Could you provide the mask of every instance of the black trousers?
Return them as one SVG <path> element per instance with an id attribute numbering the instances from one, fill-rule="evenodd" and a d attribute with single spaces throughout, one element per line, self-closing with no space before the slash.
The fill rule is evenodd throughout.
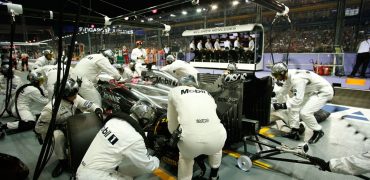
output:
<path id="1" fill-rule="evenodd" d="M 360 76 L 365 76 L 365 75 L 367 68 L 368 65 L 370 60 L 370 56 L 369 52 L 365 52 L 367 53 L 361 53 L 357 54 L 356 62 L 352 72 L 351 75 L 354 76 L 355 76 L 355 75 L 359 69 L 359 68 L 362 64 L 362 68 L 361 71 Z"/>

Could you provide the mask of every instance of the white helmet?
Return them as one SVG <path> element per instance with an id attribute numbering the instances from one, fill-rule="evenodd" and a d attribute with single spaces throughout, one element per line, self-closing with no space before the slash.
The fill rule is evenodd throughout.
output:
<path id="1" fill-rule="evenodd" d="M 130 112 L 132 114 L 137 117 L 140 125 L 143 129 L 145 129 L 153 124 L 154 121 L 156 116 L 156 110 L 154 106 L 149 102 L 145 100 L 139 100 L 131 107 Z"/>
<path id="2" fill-rule="evenodd" d="M 280 80 L 285 76 L 288 71 L 288 68 L 286 64 L 282 62 L 277 62 L 279 63 L 274 64 L 271 69 L 271 72 L 272 76 L 278 80 Z"/>
<path id="3" fill-rule="evenodd" d="M 78 93 L 80 86 L 80 85 L 77 80 L 76 82 L 74 79 L 70 78 L 71 79 L 68 79 L 65 85 L 65 87 L 63 93 L 63 98 L 70 97 L 76 95 Z"/>
<path id="4" fill-rule="evenodd" d="M 33 71 L 29 73 L 27 77 L 27 78 L 31 83 L 32 84 L 39 86 L 41 82 L 42 84 L 44 80 L 45 79 L 43 75 L 40 73 L 38 73 Z"/>
<path id="5" fill-rule="evenodd" d="M 184 75 L 186 76 L 181 77 L 178 82 L 178 85 L 181 86 L 192 86 L 197 88 L 198 86 L 196 82 L 195 77 L 191 75 Z"/>
<path id="6" fill-rule="evenodd" d="M 174 62 L 175 61 L 175 57 L 172 55 L 168 55 L 166 58 L 167 65 L 168 64 L 170 64 Z"/>
<path id="7" fill-rule="evenodd" d="M 44 50 L 43 53 L 44 55 L 47 60 L 51 60 L 53 55 L 53 51 L 48 49 L 46 50 Z"/>
<path id="8" fill-rule="evenodd" d="M 227 67 L 227 69 L 231 74 L 236 72 L 237 71 L 237 67 L 235 63 L 229 63 Z"/>
<path id="9" fill-rule="evenodd" d="M 116 62 L 115 53 L 110 49 L 106 49 L 108 50 L 103 50 L 102 52 L 103 56 L 104 56 L 109 59 L 109 60 L 111 64 L 115 64 Z"/>
<path id="10" fill-rule="evenodd" d="M 44 50 L 43 53 L 44 56 L 51 54 L 53 54 L 53 51 L 48 49 L 46 50 Z"/>

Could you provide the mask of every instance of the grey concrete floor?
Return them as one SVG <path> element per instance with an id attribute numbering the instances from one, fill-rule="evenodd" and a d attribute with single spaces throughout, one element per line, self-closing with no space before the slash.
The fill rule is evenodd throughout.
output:
<path id="1" fill-rule="evenodd" d="M 321 124 L 326 135 L 316 144 L 309 146 L 308 154 L 320 157 L 326 160 L 333 158 L 352 155 L 370 150 L 370 140 L 362 141 L 365 136 L 370 137 L 370 110 L 351 107 L 347 109 L 333 113 L 328 119 Z M 260 160 L 271 166 L 267 170 L 254 165 L 249 171 L 245 172 L 236 167 L 237 163 L 237 159 L 224 153 L 219 173 L 221 179 L 230 179 L 235 180 L 244 179 L 283 180 L 292 179 L 321 180 L 334 179 L 338 180 L 359 179 L 359 178 L 352 176 L 320 171 L 319 169 L 311 165 L 307 165 L 269 160 Z M 32 131 L 20 133 L 6 136 L 5 138 L 0 140 L 0 152 L 15 156 L 22 160 L 30 169 L 29 179 L 32 179 L 34 171 L 41 148 Z M 52 179 L 51 172 L 57 162 L 53 154 L 45 168 L 39 179 Z M 275 134 L 274 138 L 288 145 L 293 147 L 303 143 L 303 142 L 294 141 L 284 138 L 278 136 L 276 126 L 272 126 L 268 133 Z M 145 174 L 134 179 L 162 179 L 152 174 Z M 342 115 L 353 115 L 358 116 L 362 116 L 369 120 L 359 120 L 353 117 L 341 119 Z M 167 167 L 164 163 L 160 166 L 172 177 L 177 177 Z M 69 179 L 70 173 L 64 173 L 56 179 L 65 180 Z M 311 130 L 307 129 L 304 136 L 306 142 L 312 134 Z M 277 157 L 282 157 L 300 159 L 292 154 L 284 154 Z M 14 120 L 14 118 L 0 118 L 1 123 Z M 248 148 L 253 152 L 256 146 L 249 143 Z M 236 152 L 243 153 L 241 146 Z M 335 105 L 327 105 L 330 107 L 342 107 Z M 3 97 L 0 97 L 0 103 L 3 103 Z M 21 77 L 25 77 L 25 73 L 21 73 Z M 357 130 L 361 133 L 354 134 Z M 348 123 L 353 126 L 347 127 Z M 210 173 L 208 167 L 207 175 Z M 370 177 L 370 173 L 366 175 Z"/>

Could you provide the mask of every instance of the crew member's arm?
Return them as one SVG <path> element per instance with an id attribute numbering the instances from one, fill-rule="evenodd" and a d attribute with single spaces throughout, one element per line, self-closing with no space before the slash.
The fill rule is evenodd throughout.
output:
<path id="1" fill-rule="evenodd" d="M 284 101 L 285 103 L 286 97 L 291 87 L 291 85 L 290 81 L 285 81 L 283 85 L 276 93 L 276 99 L 279 101 L 277 102 L 282 102 Z"/>
<path id="2" fill-rule="evenodd" d="M 38 89 L 37 89 L 33 90 L 33 91 L 29 93 L 29 97 L 33 100 L 41 104 L 45 105 L 49 102 L 49 98 L 48 100 L 47 96 L 43 96 Z"/>
<path id="3" fill-rule="evenodd" d="M 222 75 L 212 83 L 203 83 L 199 82 L 199 84 L 202 88 L 200 89 L 203 89 L 210 93 L 210 94 L 215 95 L 221 92 L 223 88 L 223 84 L 225 77 L 225 75 Z"/>
<path id="4" fill-rule="evenodd" d="M 128 150 L 124 151 L 125 156 L 130 159 L 133 164 L 135 164 L 135 166 L 145 170 L 149 173 L 159 167 L 159 160 L 157 157 L 149 155 L 143 139 L 140 140 L 135 142 L 131 145 L 130 146 L 130 150 Z"/>
<path id="5" fill-rule="evenodd" d="M 178 119 L 178 111 L 177 113 L 176 108 L 173 103 L 173 90 L 174 89 L 170 90 L 170 91 L 168 95 L 168 103 L 167 112 L 168 128 L 170 133 L 172 134 L 173 131 L 176 130 L 179 124 Z"/>
<path id="6" fill-rule="evenodd" d="M 124 67 L 124 71 L 122 77 L 124 82 L 130 82 L 133 77 L 133 73 L 132 70 L 126 67 L 125 69 Z"/>
<path id="7" fill-rule="evenodd" d="M 74 103 L 76 103 L 78 109 L 83 110 L 81 111 L 95 112 L 96 109 L 99 108 L 101 109 L 102 108 L 92 102 L 84 99 L 80 96 L 78 94 L 76 98 L 74 101 Z"/>
<path id="8" fill-rule="evenodd" d="M 172 64 L 168 64 L 170 65 L 167 65 L 161 68 L 160 70 L 163 71 L 167 72 L 172 74 L 173 72 L 170 71 L 174 68 L 172 68 Z"/>
<path id="9" fill-rule="evenodd" d="M 97 61 L 96 62 L 96 63 L 100 69 L 104 72 L 105 72 L 110 75 L 116 80 L 122 79 L 121 78 L 121 76 L 116 68 L 111 65 L 108 59 L 104 58 L 102 59 L 101 59 Z"/>

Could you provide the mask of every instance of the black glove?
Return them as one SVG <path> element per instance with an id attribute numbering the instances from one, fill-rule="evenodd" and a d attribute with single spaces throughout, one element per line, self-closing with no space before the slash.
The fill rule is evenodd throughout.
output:
<path id="1" fill-rule="evenodd" d="M 329 171 L 330 173 L 331 169 L 330 171 L 329 161 L 327 162 L 324 160 L 320 158 L 316 157 L 309 156 L 309 161 L 315 165 L 319 166 L 319 169 L 323 171 Z"/>
<path id="2" fill-rule="evenodd" d="M 272 98 L 276 96 L 276 93 L 273 91 L 271 95 Z"/>
<path id="3" fill-rule="evenodd" d="M 175 148 L 177 147 L 177 144 L 180 140 L 181 135 L 182 131 L 180 127 L 180 124 L 175 131 L 172 132 L 174 133 L 172 133 L 170 138 L 168 144 L 170 147 Z"/>
<path id="4" fill-rule="evenodd" d="M 120 76 L 119 78 L 115 79 L 118 83 L 119 82 L 123 80 L 124 79 Z"/>
<path id="5" fill-rule="evenodd" d="M 95 110 L 95 114 L 96 114 L 102 122 L 104 119 L 103 112 L 101 108 L 96 108 Z"/>
<path id="6" fill-rule="evenodd" d="M 287 107 L 286 103 L 273 103 L 273 106 L 275 110 L 283 109 L 287 109 Z"/>

